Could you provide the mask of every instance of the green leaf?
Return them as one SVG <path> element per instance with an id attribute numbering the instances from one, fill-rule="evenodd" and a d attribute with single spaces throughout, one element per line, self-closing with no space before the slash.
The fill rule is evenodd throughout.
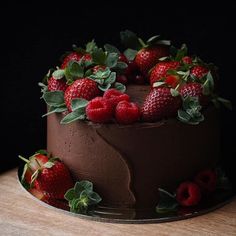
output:
<path id="1" fill-rule="evenodd" d="M 120 54 L 120 51 L 114 46 L 109 44 L 105 44 L 104 46 L 105 50 L 109 53 L 115 53 Z"/>
<path id="2" fill-rule="evenodd" d="M 41 116 L 44 117 L 54 113 L 61 113 L 67 110 L 67 108 L 64 104 L 60 107 L 55 107 L 51 106 L 49 109 L 49 111 L 45 114 Z"/>
<path id="3" fill-rule="evenodd" d="M 160 61 L 164 61 L 168 59 L 168 57 L 162 57 L 158 59 Z"/>
<path id="4" fill-rule="evenodd" d="M 94 79 L 105 79 L 110 75 L 111 71 L 107 66 L 105 70 L 98 70 L 96 74 L 91 74 L 93 75 L 89 76 L 89 78 Z"/>
<path id="5" fill-rule="evenodd" d="M 179 204 L 178 203 L 175 197 L 175 195 L 173 195 L 166 191 L 160 188 L 159 189 L 159 201 L 157 206 L 156 207 L 156 211 L 159 213 L 163 213 L 176 211 Z"/>
<path id="6" fill-rule="evenodd" d="M 111 86 L 111 85 L 109 82 L 108 84 L 98 85 L 98 88 L 102 91 L 104 92 L 108 90 Z"/>
<path id="7" fill-rule="evenodd" d="M 56 78 L 54 79 L 58 80 L 62 79 L 65 75 L 65 71 L 62 69 L 57 69 L 59 70 L 55 70 L 52 74 L 53 78 Z"/>
<path id="8" fill-rule="evenodd" d="M 55 107 L 62 107 L 60 106 L 64 105 L 64 92 L 60 91 L 47 91 L 49 92 L 45 92 L 42 97 L 45 101 L 47 105 Z"/>
<path id="9" fill-rule="evenodd" d="M 171 95 L 174 97 L 175 97 L 179 96 L 179 92 L 175 89 L 171 88 L 170 91 Z"/>
<path id="10" fill-rule="evenodd" d="M 118 61 L 119 55 L 116 53 L 108 53 L 105 63 L 105 65 L 110 68 L 111 68 L 115 67 Z"/>
<path id="11" fill-rule="evenodd" d="M 188 123 L 191 118 L 192 117 L 183 110 L 179 109 L 178 112 L 178 119 L 183 122 L 186 123 Z"/>
<path id="12" fill-rule="evenodd" d="M 87 43 L 86 46 L 86 52 L 88 53 L 92 53 L 95 48 L 97 47 L 95 42 L 94 39 L 92 41 Z"/>
<path id="13" fill-rule="evenodd" d="M 117 82 L 115 82 L 114 87 L 115 89 L 124 93 L 126 90 L 126 86 L 121 83 Z"/>
<path id="14" fill-rule="evenodd" d="M 102 199 L 101 198 L 96 192 L 89 192 L 87 196 L 88 196 L 88 204 L 90 205 L 94 205 L 99 203 L 99 201 L 100 203 Z"/>
<path id="15" fill-rule="evenodd" d="M 65 193 L 64 198 L 69 201 L 74 199 L 76 196 L 74 188 L 70 189 Z"/>
<path id="16" fill-rule="evenodd" d="M 125 50 L 124 53 L 124 54 L 129 61 L 130 61 L 134 60 L 135 56 L 136 56 L 138 51 L 130 48 L 129 48 Z"/>
<path id="17" fill-rule="evenodd" d="M 54 163 L 50 161 L 46 162 L 43 166 L 46 168 L 52 168 L 54 165 Z"/>
<path id="18" fill-rule="evenodd" d="M 83 108 L 79 109 L 78 109 L 74 111 L 73 111 L 65 116 L 61 121 L 60 124 L 68 124 L 73 122 L 77 120 L 84 120 L 86 118 L 85 113 L 85 109 Z"/>
<path id="19" fill-rule="evenodd" d="M 170 46 L 171 45 L 171 41 L 169 40 L 158 40 L 155 44 L 163 45 Z"/>
<path id="20" fill-rule="evenodd" d="M 138 38 L 136 34 L 131 31 L 127 30 L 123 31 L 121 31 L 120 34 L 121 41 L 123 45 L 127 48 L 135 49 L 138 50 L 142 48 L 142 45 L 140 43 Z"/>
<path id="21" fill-rule="evenodd" d="M 147 43 L 148 45 L 156 43 L 160 38 L 160 35 L 157 35 L 153 36 L 147 40 Z"/>
<path id="22" fill-rule="evenodd" d="M 76 98 L 74 99 L 73 99 L 71 103 L 72 111 L 74 111 L 81 108 L 85 108 L 87 106 L 88 102 L 86 99 L 80 98 Z"/>
<path id="23" fill-rule="evenodd" d="M 43 84 L 47 84 L 48 80 L 51 76 L 55 69 L 54 68 L 50 68 L 47 74 L 43 77 L 42 82 Z"/>
<path id="24" fill-rule="evenodd" d="M 41 150 L 38 150 L 34 153 L 36 154 L 40 154 L 48 156 L 48 152 L 44 149 L 39 149 Z"/>
<path id="25" fill-rule="evenodd" d="M 115 82 L 116 78 L 116 72 L 111 72 L 108 78 L 105 79 L 104 83 L 105 85 L 109 84 L 113 84 Z"/>
<path id="26" fill-rule="evenodd" d="M 92 53 L 92 59 L 94 63 L 101 65 L 105 65 L 106 58 L 107 56 L 105 52 L 102 52 L 104 51 L 100 48 L 95 48 Z"/>
<path id="27" fill-rule="evenodd" d="M 70 61 L 68 64 L 68 65 L 67 69 L 69 74 L 73 77 L 78 78 L 82 78 L 84 75 L 84 71 L 83 67 L 78 63 L 80 62 L 74 61 Z"/>
<path id="28" fill-rule="evenodd" d="M 84 77 L 88 77 L 92 75 L 93 73 L 92 69 L 88 69 L 88 71 L 87 69 L 84 75 Z"/>
<path id="29" fill-rule="evenodd" d="M 175 58 L 176 61 L 180 61 L 183 57 L 187 55 L 187 48 L 186 44 L 182 44 L 181 48 L 178 50 L 177 51 Z"/>
<path id="30" fill-rule="evenodd" d="M 158 81 L 158 82 L 153 83 L 153 87 L 156 87 L 154 88 L 159 87 L 165 84 L 166 83 L 162 81 Z"/>
<path id="31" fill-rule="evenodd" d="M 116 65 L 113 69 L 117 69 L 122 70 L 126 69 L 128 66 L 126 63 L 118 61 Z"/>
<path id="32" fill-rule="evenodd" d="M 231 101 L 228 100 L 220 97 L 217 97 L 217 100 L 224 105 L 227 109 L 232 110 L 233 108 L 232 109 L 232 105 Z"/>

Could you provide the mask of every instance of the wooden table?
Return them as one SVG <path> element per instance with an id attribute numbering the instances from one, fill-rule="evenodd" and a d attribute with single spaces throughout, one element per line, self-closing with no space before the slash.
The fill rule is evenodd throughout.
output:
<path id="1" fill-rule="evenodd" d="M 147 236 L 158 235 L 214 235 L 236 235 L 236 200 L 213 212 L 200 216 L 185 220 L 168 223 L 152 224 L 118 224 L 104 223 L 85 220 L 60 212 L 42 205 L 35 200 L 21 188 L 16 179 L 16 170 L 12 170 L 1 175 L 0 176 L 0 235 L 6 236 L 9 235 L 28 235 L 32 236 L 37 235 L 63 235 L 67 236 L 74 235 L 83 235 L 81 236 L 91 235 L 96 236 L 113 235 L 111 236 L 120 235 L 124 236 L 129 235 L 143 235 Z"/>

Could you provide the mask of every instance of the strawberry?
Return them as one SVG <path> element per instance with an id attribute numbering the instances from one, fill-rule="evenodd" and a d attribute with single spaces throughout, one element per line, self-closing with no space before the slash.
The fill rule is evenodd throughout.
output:
<path id="1" fill-rule="evenodd" d="M 212 170 L 208 169 L 200 172 L 196 175 L 194 179 L 195 183 L 199 186 L 203 193 L 209 193 L 214 191 L 216 187 L 217 179 L 216 172 Z"/>
<path id="2" fill-rule="evenodd" d="M 50 205 L 61 209 L 68 210 L 69 210 L 69 208 L 68 204 L 64 201 L 60 200 L 50 197 L 50 195 L 46 193 L 39 189 L 35 188 L 30 188 L 28 191 L 34 196 L 38 199 Z"/>
<path id="3" fill-rule="evenodd" d="M 206 67 L 199 65 L 197 65 L 192 68 L 190 73 L 192 73 L 190 74 L 194 76 L 199 79 L 200 79 L 209 72 L 209 68 L 208 70 Z"/>
<path id="4" fill-rule="evenodd" d="M 143 75 L 147 75 L 150 69 L 158 62 L 159 58 L 164 57 L 169 55 L 169 50 L 167 46 L 161 45 L 154 45 L 156 46 L 146 47 L 144 48 L 139 51 L 138 52 L 135 58 L 135 62 Z"/>
<path id="5" fill-rule="evenodd" d="M 135 103 L 131 103 L 127 101 L 120 101 L 116 107 L 115 114 L 116 119 L 118 123 L 123 124 L 131 124 L 139 120 L 140 116 L 140 112 L 139 108 Z"/>
<path id="6" fill-rule="evenodd" d="M 193 62 L 191 57 L 189 56 L 185 56 L 182 58 L 182 62 L 186 64 L 191 65 L 192 63 Z"/>
<path id="7" fill-rule="evenodd" d="M 96 82 L 91 79 L 87 78 L 81 78 L 83 79 L 78 79 L 71 84 L 66 90 L 64 95 L 65 103 L 69 111 L 72 111 L 71 104 L 72 99 L 77 98 L 82 98 L 87 100 L 91 100 L 92 99 L 100 94 L 100 90 L 99 90 Z"/>
<path id="8" fill-rule="evenodd" d="M 199 186 L 192 182 L 182 182 L 177 189 L 176 194 L 176 199 L 181 206 L 192 206 L 196 205 L 200 202 L 201 198 L 201 192 Z"/>
<path id="9" fill-rule="evenodd" d="M 169 69 L 170 70 L 176 69 L 180 66 L 180 62 L 176 61 L 163 61 L 165 62 L 160 62 L 156 64 L 156 65 L 152 70 L 150 76 L 150 84 L 153 85 L 153 84 L 166 76 Z"/>
<path id="10" fill-rule="evenodd" d="M 129 99 L 130 99 L 128 95 L 119 91 L 115 89 L 109 89 L 104 93 L 103 97 L 109 101 L 112 105 L 115 108 L 117 104 L 121 101 L 129 101 Z"/>
<path id="11" fill-rule="evenodd" d="M 89 102 L 86 108 L 86 114 L 89 120 L 90 120 L 95 123 L 104 123 L 109 121 L 112 119 L 113 111 L 112 105 L 108 100 L 108 99 L 101 97 L 96 97 Z"/>
<path id="12" fill-rule="evenodd" d="M 106 66 L 102 65 L 97 65 L 92 68 L 92 71 L 95 75 L 99 70 L 103 70 L 102 71 L 106 69 Z"/>
<path id="13" fill-rule="evenodd" d="M 61 65 L 61 69 L 65 69 L 68 63 L 73 60 L 77 61 L 81 61 L 79 60 L 81 59 L 83 55 L 76 52 L 72 52 L 66 56 L 63 60 L 63 61 Z"/>
<path id="14" fill-rule="evenodd" d="M 27 184 L 31 184 L 32 176 L 34 172 L 38 170 L 41 166 L 48 162 L 48 160 L 49 160 L 47 156 L 39 153 L 36 153 L 28 159 L 25 158 L 21 156 L 18 157 L 21 159 L 26 163 L 24 167 L 24 172 L 23 172 L 21 181 L 25 181 Z"/>
<path id="15" fill-rule="evenodd" d="M 152 122 L 165 118 L 172 116 L 174 116 L 177 114 L 177 110 L 180 108 L 181 104 L 182 101 L 180 96 L 172 96 L 169 88 L 165 87 L 156 87 L 158 88 L 153 88 L 147 96 L 141 109 L 142 116 L 142 120 Z"/>
<path id="16" fill-rule="evenodd" d="M 166 75 L 165 79 L 165 83 L 172 87 L 172 88 L 176 88 L 179 83 L 180 79 L 181 78 L 177 75 L 173 75 L 169 74 L 171 75 Z"/>
<path id="17" fill-rule="evenodd" d="M 64 80 L 60 79 L 60 80 L 54 78 L 54 77 L 50 77 L 52 78 L 49 78 L 48 83 L 48 90 L 51 91 L 65 91 L 68 86 Z"/>
<path id="18" fill-rule="evenodd" d="M 194 82 L 191 82 L 186 84 L 180 87 L 180 93 L 184 98 L 188 96 L 193 97 L 198 97 L 199 101 L 202 106 L 206 106 L 209 101 L 209 97 L 203 94 L 203 89 L 202 84 Z"/>
<path id="19" fill-rule="evenodd" d="M 54 161 L 49 160 L 48 162 L 43 165 L 33 174 L 33 178 L 32 181 L 38 180 L 37 181 L 38 189 L 43 190 L 41 191 L 45 192 L 50 195 L 50 197 L 58 199 L 64 199 L 64 195 L 66 191 L 74 185 L 69 171 L 67 167 L 62 162 L 58 160 L 54 160 Z"/>

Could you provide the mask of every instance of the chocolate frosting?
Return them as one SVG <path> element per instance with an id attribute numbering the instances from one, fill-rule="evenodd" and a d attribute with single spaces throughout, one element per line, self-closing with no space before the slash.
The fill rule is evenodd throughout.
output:
<path id="1" fill-rule="evenodd" d="M 47 139 L 47 149 L 52 155 L 60 158 L 69 168 L 75 180 L 81 180 L 85 179 L 93 182 L 96 190 L 102 197 L 102 204 L 112 207 L 125 208 L 151 208 L 155 207 L 158 201 L 158 188 L 163 188 L 170 191 L 175 190 L 178 184 L 182 181 L 189 180 L 199 171 L 215 165 L 218 159 L 219 149 L 219 135 L 217 115 L 215 109 L 208 109 L 205 113 L 205 121 L 196 126 L 181 123 L 175 119 L 153 123 L 137 123 L 130 125 L 119 125 L 115 123 L 107 124 L 91 124 L 87 122 L 80 121 L 72 123 L 68 125 L 61 125 L 60 121 L 63 115 L 55 114 L 48 116 Z M 130 86 L 127 92 L 135 102 L 140 104 L 150 88 L 146 86 Z"/>

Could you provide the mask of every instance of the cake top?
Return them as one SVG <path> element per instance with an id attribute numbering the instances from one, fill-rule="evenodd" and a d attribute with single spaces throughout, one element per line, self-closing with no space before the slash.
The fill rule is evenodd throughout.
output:
<path id="1" fill-rule="evenodd" d="M 47 115 L 54 113 L 64 113 L 60 124 L 67 124 L 79 120 L 88 120 L 94 123 L 107 123 L 132 124 L 136 122 L 155 122 L 172 117 L 176 117 L 179 121 L 190 124 L 197 124 L 204 120 L 204 110 L 212 103 L 218 108 L 220 103 L 231 109 L 231 103 L 227 100 L 222 98 L 217 95 L 218 91 L 219 78 L 217 69 L 213 64 L 203 62 L 199 57 L 188 55 L 187 46 L 184 44 L 178 49 L 172 45 L 169 40 L 164 40 L 158 35 L 152 37 L 145 42 L 134 33 L 128 30 L 120 32 L 121 42 L 127 48 L 123 53 L 115 47 L 109 44 L 105 44 L 102 48 L 97 46 L 94 40 L 86 44 L 85 48 L 78 47 L 73 45 L 73 51 L 65 54 L 59 67 L 50 70 L 43 80 L 43 82 L 38 84 L 42 87 L 42 97 L 48 106 L 48 111 Z M 134 85 L 145 86 L 147 93 L 145 98 L 138 98 L 142 101 L 138 104 L 131 100 L 130 94 L 126 90 L 126 85 L 128 88 Z"/>

